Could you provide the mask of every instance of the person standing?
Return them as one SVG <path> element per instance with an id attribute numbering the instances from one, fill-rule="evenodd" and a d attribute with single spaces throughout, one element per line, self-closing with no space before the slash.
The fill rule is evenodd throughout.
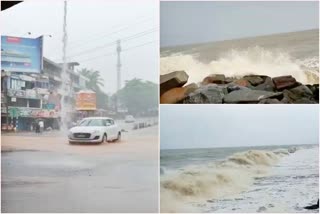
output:
<path id="1" fill-rule="evenodd" d="M 40 128 L 39 121 L 36 121 L 35 124 L 35 132 L 38 133 L 40 132 Z"/>
<path id="2" fill-rule="evenodd" d="M 39 121 L 40 133 L 42 133 L 44 129 L 44 121 L 42 120 Z"/>

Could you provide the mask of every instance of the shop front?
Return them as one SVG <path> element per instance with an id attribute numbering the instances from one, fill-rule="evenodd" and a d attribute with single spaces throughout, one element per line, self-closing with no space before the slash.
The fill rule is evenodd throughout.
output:
<path id="1" fill-rule="evenodd" d="M 36 121 L 40 119 L 44 121 L 45 125 L 45 129 L 59 129 L 60 119 L 60 112 L 56 111 L 57 110 L 43 109 L 35 109 L 19 107 L 9 107 L 9 121 L 12 126 L 18 131 L 31 131 L 33 130 L 33 126 Z"/>

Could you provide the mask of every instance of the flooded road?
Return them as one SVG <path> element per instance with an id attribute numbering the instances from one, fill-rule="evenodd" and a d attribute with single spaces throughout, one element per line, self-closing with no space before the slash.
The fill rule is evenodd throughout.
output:
<path id="1" fill-rule="evenodd" d="M 45 133 L 41 135 L 30 133 L 13 135 L 11 134 L 2 136 L 2 212 L 158 212 L 158 125 L 134 131 L 130 129 L 123 133 L 121 143 L 105 143 L 98 145 L 69 145 L 66 137 L 57 133 Z"/>

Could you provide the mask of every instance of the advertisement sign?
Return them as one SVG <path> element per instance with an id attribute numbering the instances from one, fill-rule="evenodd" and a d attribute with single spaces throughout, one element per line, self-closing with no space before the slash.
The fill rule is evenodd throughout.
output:
<path id="1" fill-rule="evenodd" d="M 76 94 L 76 110 L 96 110 L 96 94 L 95 92 L 87 91 L 81 91 Z"/>
<path id="2" fill-rule="evenodd" d="M 57 110 L 41 109 L 33 109 L 21 107 L 9 107 L 9 113 L 10 117 L 24 117 L 43 118 L 56 118 L 60 117 L 60 112 L 56 111 Z"/>
<path id="3" fill-rule="evenodd" d="M 34 39 L 32 38 L 28 38 L 5 36 L 1 36 L 1 70 L 13 72 L 39 73 L 41 73 L 42 69 L 42 46 L 43 38 L 39 37 Z"/>

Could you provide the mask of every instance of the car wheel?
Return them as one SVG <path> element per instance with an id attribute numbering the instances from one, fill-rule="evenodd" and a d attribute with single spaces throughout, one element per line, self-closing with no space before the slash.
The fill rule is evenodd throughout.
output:
<path id="1" fill-rule="evenodd" d="M 102 143 L 107 142 L 107 135 L 105 133 L 102 138 L 101 144 Z"/>
<path id="2" fill-rule="evenodd" d="M 118 135 L 116 140 L 117 142 L 121 141 L 121 132 L 118 132 Z"/>

